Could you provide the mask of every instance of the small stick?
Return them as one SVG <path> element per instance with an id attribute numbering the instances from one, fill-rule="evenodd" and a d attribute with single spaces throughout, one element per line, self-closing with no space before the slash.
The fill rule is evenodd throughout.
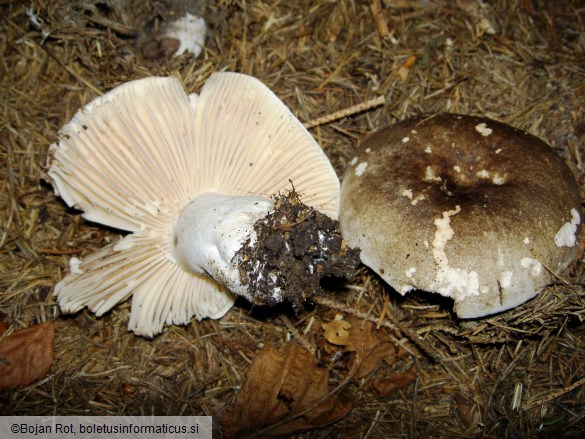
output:
<path id="1" fill-rule="evenodd" d="M 283 322 L 292 335 L 297 341 L 301 346 L 314 355 L 316 354 L 316 350 L 306 338 L 302 336 L 298 330 L 293 324 L 287 316 L 283 315 L 279 317 Z"/>
<path id="2" fill-rule="evenodd" d="M 585 384 L 585 379 L 581 379 L 569 386 L 561 390 L 548 395 L 544 398 L 530 403 L 524 406 L 523 409 L 526 410 L 533 408 L 534 406 L 546 403 L 563 395 Z"/>
<path id="3" fill-rule="evenodd" d="M 46 248 L 42 248 L 41 247 L 40 252 L 44 254 L 55 255 L 69 255 L 78 254 L 83 252 L 83 249 L 79 248 L 73 249 L 58 249 Z"/>
<path id="4" fill-rule="evenodd" d="M 361 112 L 366 111 L 385 104 L 386 101 L 384 96 L 380 96 L 367 101 L 350 107 L 333 113 L 304 123 L 305 128 L 309 129 L 335 121 Z"/>
<path id="5" fill-rule="evenodd" d="M 75 79 L 80 83 L 84 85 L 90 89 L 99 96 L 103 96 L 104 93 L 99 89 L 82 76 L 75 72 L 72 68 L 65 64 L 44 45 L 32 39 L 35 44 L 56 62 L 60 66 Z"/>

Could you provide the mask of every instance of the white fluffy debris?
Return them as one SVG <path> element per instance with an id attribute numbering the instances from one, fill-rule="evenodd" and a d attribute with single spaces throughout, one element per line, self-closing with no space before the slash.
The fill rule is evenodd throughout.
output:
<path id="1" fill-rule="evenodd" d="M 188 51 L 196 57 L 200 54 L 204 46 L 207 29 L 206 21 L 202 18 L 188 13 L 169 25 L 166 32 L 166 37 L 174 38 L 180 41 L 180 45 L 177 51 L 175 52 L 175 56 L 179 56 Z"/>

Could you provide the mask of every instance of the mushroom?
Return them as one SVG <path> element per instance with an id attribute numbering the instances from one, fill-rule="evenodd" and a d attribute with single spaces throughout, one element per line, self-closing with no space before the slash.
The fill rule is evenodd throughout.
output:
<path id="1" fill-rule="evenodd" d="M 479 317 L 510 309 L 532 298 L 551 282 L 554 275 L 563 271 L 577 255 L 581 224 L 580 199 L 574 176 L 560 157 L 543 141 L 527 133 L 490 119 L 452 114 L 442 114 L 406 120 L 372 134 L 361 144 L 359 154 L 351 162 L 342 180 L 340 220 L 342 234 L 351 246 L 361 247 L 361 260 L 401 294 L 417 289 L 438 293 L 454 300 L 454 310 L 461 319 Z"/>
<path id="2" fill-rule="evenodd" d="M 85 219 L 131 233 L 80 261 L 77 257 L 70 260 L 70 273 L 55 286 L 55 294 L 64 312 L 75 312 L 86 306 L 100 316 L 132 295 L 129 329 L 140 335 L 151 337 L 160 332 L 165 324 L 184 324 L 192 318 L 221 318 L 231 307 L 236 299 L 233 293 L 246 295 L 234 256 L 244 241 L 254 242 L 254 223 L 275 209 L 271 195 L 283 190 L 292 182 L 306 204 L 335 219 L 339 209 L 339 181 L 327 157 L 305 128 L 278 98 L 260 80 L 241 74 L 225 72 L 211 75 L 199 94 L 187 95 L 177 78 L 152 77 L 126 83 L 87 104 L 61 129 L 59 142 L 50 146 L 48 175 L 52 178 L 56 192 L 69 205 L 82 210 Z"/>

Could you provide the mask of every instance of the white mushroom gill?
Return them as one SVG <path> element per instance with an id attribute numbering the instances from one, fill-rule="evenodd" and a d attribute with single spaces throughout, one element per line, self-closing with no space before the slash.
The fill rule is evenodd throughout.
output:
<path id="1" fill-rule="evenodd" d="M 132 295 L 132 307 L 128 328 L 136 333 L 149 337 L 161 332 L 164 325 L 186 323 L 192 318 L 220 318 L 233 306 L 234 296 L 227 288 L 236 290 L 234 273 L 228 261 L 234 247 L 252 235 L 251 221 L 271 208 L 270 196 L 290 187 L 290 180 L 305 203 L 336 220 L 339 208 L 339 181 L 326 155 L 308 132 L 278 97 L 257 79 L 236 73 L 215 73 L 208 78 L 199 95 L 187 95 L 178 79 L 152 77 L 126 83 L 87 104 L 60 130 L 60 141 L 50 146 L 48 175 L 53 179 L 55 190 L 68 205 L 81 209 L 85 218 L 130 233 L 117 242 L 71 263 L 71 271 L 54 289 L 63 312 L 75 312 L 86 306 L 100 316 Z M 219 194 L 215 202 L 208 200 L 212 193 Z"/>

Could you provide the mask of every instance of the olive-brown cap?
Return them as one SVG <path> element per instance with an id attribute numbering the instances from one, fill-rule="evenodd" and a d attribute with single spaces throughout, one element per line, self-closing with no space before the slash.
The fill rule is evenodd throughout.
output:
<path id="1" fill-rule="evenodd" d="M 342 180 L 340 220 L 342 233 L 351 246 L 360 246 L 362 261 L 402 294 L 418 289 L 434 292 L 454 299 L 456 313 L 463 318 L 479 317 L 512 308 L 533 297 L 552 281 L 552 273 L 561 273 L 577 255 L 581 219 L 579 194 L 573 174 L 559 156 L 543 141 L 534 136 L 499 122 L 483 118 L 451 114 L 416 117 L 383 129 L 369 136 L 361 145 L 359 155 L 352 160 Z"/>

